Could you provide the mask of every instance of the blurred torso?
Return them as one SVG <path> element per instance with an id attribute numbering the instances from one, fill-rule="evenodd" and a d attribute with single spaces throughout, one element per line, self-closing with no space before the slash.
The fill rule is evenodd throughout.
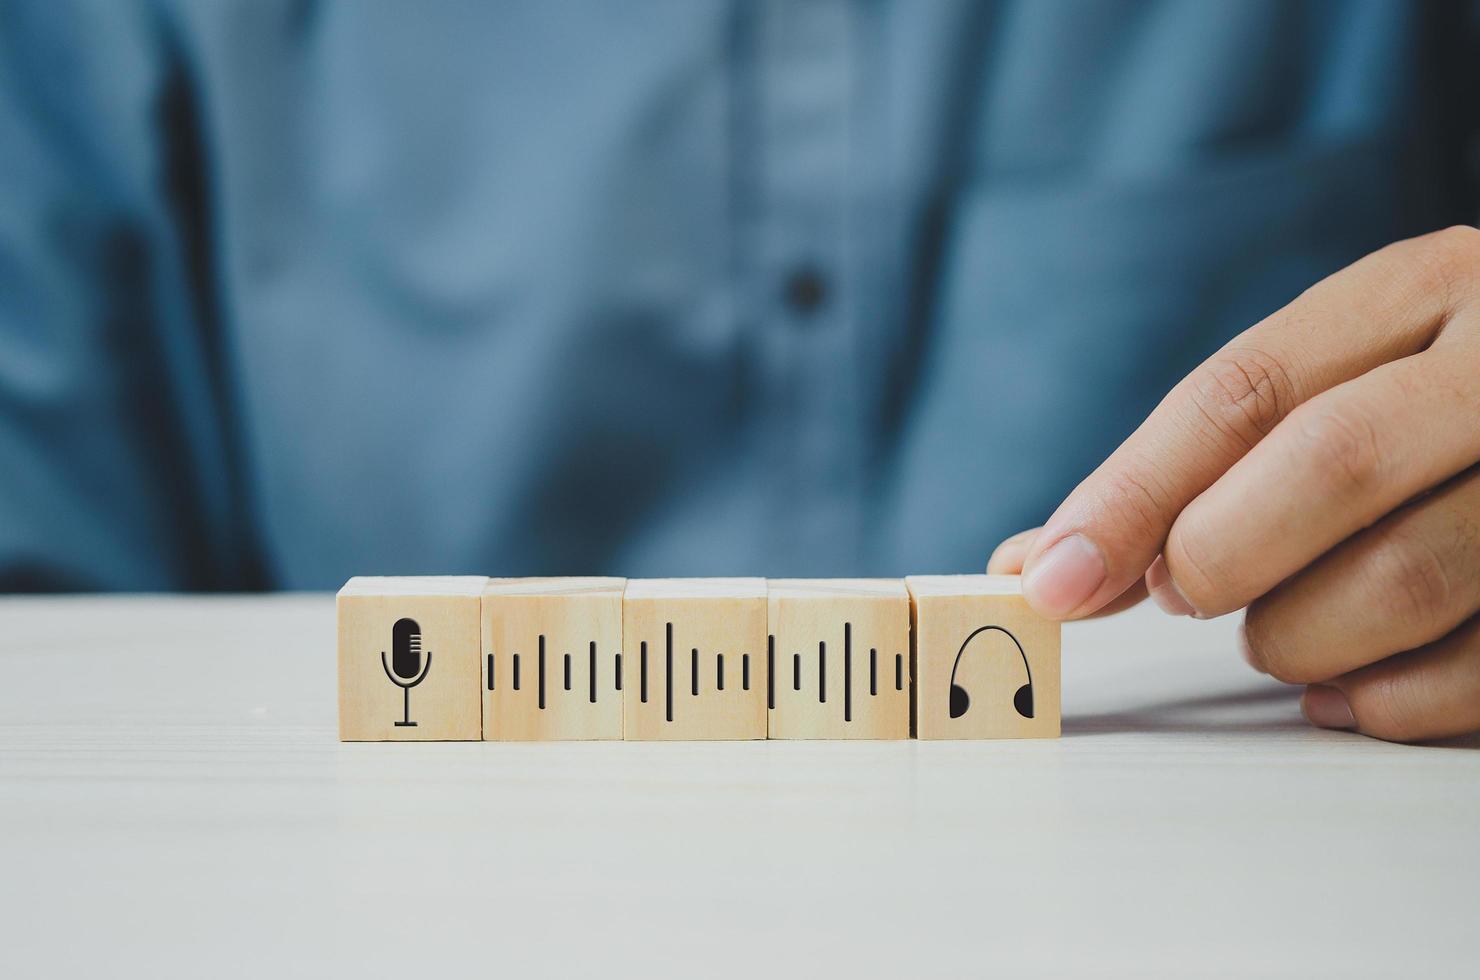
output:
<path id="1" fill-rule="evenodd" d="M 138 112 L 139 130 L 175 167 L 140 165 L 141 202 L 151 173 L 169 179 L 166 209 L 181 231 L 182 323 L 211 339 L 188 356 L 165 362 L 173 412 L 193 413 L 163 456 L 191 462 L 184 490 L 209 553 L 190 562 L 162 553 L 80 572 L 83 583 L 326 587 L 353 573 L 861 575 L 978 569 L 999 537 L 1038 522 L 1199 358 L 1324 275 L 1391 239 L 1460 219 L 1433 11 L 1410 5 L 971 3 L 683 3 L 180 5 L 138 26 L 138 99 L 178 90 L 167 124 Z M 142 504 L 136 520 L 170 521 Z"/>

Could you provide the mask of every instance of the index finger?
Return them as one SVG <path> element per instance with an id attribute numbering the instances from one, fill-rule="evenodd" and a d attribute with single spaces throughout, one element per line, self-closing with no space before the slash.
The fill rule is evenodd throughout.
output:
<path id="1" fill-rule="evenodd" d="M 1235 338 L 1175 386 L 1140 427 L 1058 507 L 1034 541 L 1024 563 L 1024 597 L 1043 615 L 1061 619 L 1087 616 L 1121 594 L 1144 573 L 1161 550 L 1176 516 L 1303 402 L 1384 363 L 1416 353 L 1429 345 L 1450 315 L 1449 287 L 1461 266 L 1474 262 L 1480 231 L 1458 228 L 1390 245 L 1318 283 L 1287 306 Z"/>

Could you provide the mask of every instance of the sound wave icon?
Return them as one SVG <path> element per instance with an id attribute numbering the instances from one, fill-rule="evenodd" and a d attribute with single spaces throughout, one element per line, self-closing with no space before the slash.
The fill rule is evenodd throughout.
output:
<path id="1" fill-rule="evenodd" d="M 537 706 L 541 711 L 547 708 L 547 672 L 546 635 L 540 633 L 537 638 Z M 598 659 L 597 642 L 590 641 L 587 648 L 587 660 L 588 700 L 590 704 L 598 704 Z M 496 654 L 491 652 L 486 655 L 486 689 L 491 692 L 496 690 Z M 571 691 L 573 687 L 572 655 L 566 652 L 562 657 L 563 691 Z M 521 656 L 517 653 L 510 653 L 512 690 L 521 691 Z M 614 654 L 614 689 L 619 693 L 622 689 L 622 675 L 621 652 Z"/>
<path id="2" fill-rule="evenodd" d="M 674 648 L 673 623 L 668 621 L 665 625 L 664 688 L 665 722 L 674 722 Z M 648 642 L 642 641 L 639 645 L 639 700 L 645 705 L 649 700 L 649 663 Z M 701 651 L 696 647 L 690 649 L 690 697 L 701 696 L 703 685 L 702 680 Z M 721 692 L 725 691 L 725 655 L 717 652 L 714 656 L 714 691 Z M 741 654 L 741 691 L 750 691 L 752 674 L 749 654 Z"/>
<path id="3" fill-rule="evenodd" d="M 844 622 L 843 676 L 844 722 L 853 722 L 853 672 L 852 622 Z M 775 634 L 768 636 L 767 666 L 768 672 L 768 708 L 773 710 L 777 707 L 775 683 L 776 675 Z M 825 641 L 818 641 L 817 657 L 818 701 L 825 704 L 827 700 L 827 645 Z M 869 648 L 869 696 L 878 697 L 879 656 L 877 648 Z M 792 688 L 795 693 L 803 689 L 803 654 L 795 652 L 792 656 Z M 904 691 L 904 657 L 901 652 L 894 655 L 894 687 L 897 692 Z"/>

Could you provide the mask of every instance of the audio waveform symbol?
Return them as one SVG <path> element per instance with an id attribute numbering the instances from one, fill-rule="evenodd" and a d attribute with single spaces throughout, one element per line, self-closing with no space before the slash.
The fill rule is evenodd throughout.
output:
<path id="1" fill-rule="evenodd" d="M 854 702 L 852 627 L 851 622 L 845 622 L 843 649 L 843 714 L 845 722 L 852 722 Z M 767 706 L 773 710 L 777 707 L 776 692 L 776 638 L 772 633 L 768 636 L 767 655 Z M 819 641 L 817 649 L 817 695 L 819 703 L 827 703 L 827 677 L 828 657 L 826 641 Z M 879 693 L 878 674 L 878 648 L 869 648 L 869 697 L 877 697 Z M 795 651 L 792 655 L 792 691 L 801 692 L 803 688 L 803 654 Z M 904 691 L 904 660 L 902 652 L 894 656 L 895 691 Z"/>
<path id="2" fill-rule="evenodd" d="M 547 707 L 546 688 L 546 634 L 539 634 L 537 638 L 537 699 L 539 709 L 543 710 Z M 590 641 L 587 650 L 588 703 L 598 704 L 598 653 L 596 641 Z M 562 656 L 563 678 L 563 691 L 573 691 L 573 655 L 565 652 Z M 486 656 L 487 675 L 486 686 L 489 692 L 496 690 L 497 666 L 497 654 L 490 651 Z M 521 692 L 521 660 L 519 652 L 510 653 L 512 690 Z M 622 656 L 620 652 L 615 652 L 613 664 L 614 687 L 618 693 L 622 690 Z M 644 643 L 643 654 L 645 668 L 646 649 Z M 647 698 L 644 679 L 644 700 Z"/>

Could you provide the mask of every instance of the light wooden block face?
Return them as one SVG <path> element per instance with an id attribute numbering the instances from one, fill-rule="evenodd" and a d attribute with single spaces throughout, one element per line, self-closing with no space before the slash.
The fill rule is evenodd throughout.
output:
<path id="1" fill-rule="evenodd" d="M 964 739 L 1057 737 L 1060 733 L 1060 624 L 1040 618 L 1026 605 L 1018 576 L 965 576 L 918 576 L 905 579 L 911 595 L 914 635 L 916 735 L 921 739 Z"/>
<path id="2" fill-rule="evenodd" d="M 773 739 L 900 739 L 909 738 L 909 597 L 902 580 L 773 580 L 768 582 L 768 677 L 769 737 Z"/>
<path id="3" fill-rule="evenodd" d="M 621 688 L 622 610 L 624 579 L 617 578 L 490 579 L 482 600 L 482 671 L 484 738 L 488 740 L 550 740 L 621 739 L 623 709 Z"/>
<path id="4" fill-rule="evenodd" d="M 629 580 L 623 604 L 624 684 L 624 738 L 631 740 L 684 739 L 765 739 L 767 732 L 765 691 L 766 589 L 763 579 Z"/>
<path id="5" fill-rule="evenodd" d="M 479 695 L 481 598 L 487 579 L 478 575 L 416 578 L 352 577 L 337 596 L 340 740 L 348 741 L 431 740 L 478 740 L 481 736 L 481 705 Z"/>

